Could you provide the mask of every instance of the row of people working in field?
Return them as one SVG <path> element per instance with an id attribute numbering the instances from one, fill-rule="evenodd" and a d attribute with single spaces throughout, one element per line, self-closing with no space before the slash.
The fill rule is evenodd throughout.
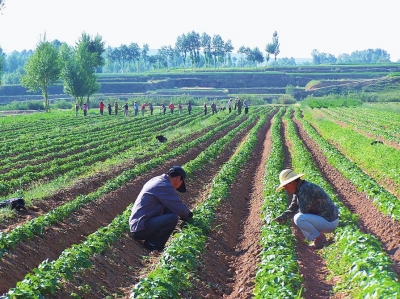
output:
<path id="1" fill-rule="evenodd" d="M 217 108 L 217 106 L 214 101 L 210 106 L 210 109 L 213 114 L 227 109 L 229 114 L 232 110 L 237 110 L 238 114 L 242 114 L 242 108 L 244 108 L 244 113 L 247 114 L 249 110 L 249 102 L 246 100 L 242 101 L 239 97 L 234 100 L 230 98 L 227 103 L 227 107 L 221 107 Z M 154 107 L 151 102 L 147 103 L 143 103 L 140 105 L 136 100 L 133 104 L 134 115 L 136 116 L 139 115 L 139 110 L 141 111 L 141 115 L 144 116 L 147 109 L 147 107 L 151 115 L 153 115 Z M 182 114 L 183 107 L 180 103 L 176 106 L 171 102 L 167 107 L 172 115 L 177 107 L 179 114 Z M 129 106 L 127 102 L 121 107 L 125 116 L 128 116 L 129 110 Z M 160 114 L 166 114 L 167 106 L 163 103 L 159 106 Z M 102 100 L 99 105 L 99 110 L 101 115 L 104 115 L 105 105 Z M 119 111 L 119 107 L 118 102 L 114 102 L 114 112 L 116 116 Z M 111 115 L 113 114 L 112 106 L 110 102 L 107 105 L 108 114 Z M 187 106 L 188 115 L 190 115 L 192 110 L 192 104 L 188 101 Z M 86 104 L 83 104 L 82 108 L 84 116 L 86 116 L 88 108 Z M 208 111 L 208 107 L 206 102 L 204 102 L 203 107 L 204 114 L 206 115 Z M 77 116 L 80 108 L 78 103 L 76 103 L 75 108 L 76 117 Z"/>

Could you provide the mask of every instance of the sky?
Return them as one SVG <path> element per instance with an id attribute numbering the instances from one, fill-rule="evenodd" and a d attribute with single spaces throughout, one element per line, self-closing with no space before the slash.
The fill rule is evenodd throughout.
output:
<path id="1" fill-rule="evenodd" d="M 392 62 L 400 60 L 399 9 L 398 0 L 363 1 L 349 0 L 324 1 L 318 0 L 281 0 L 277 1 L 257 0 L 234 1 L 220 0 L 201 0 L 197 1 L 179 0 L 115 0 L 111 1 L 99 0 L 5 0 L 6 7 L 0 12 L 0 47 L 6 52 L 34 49 L 45 34 L 48 41 L 56 39 L 74 46 L 83 32 L 94 36 L 99 34 L 107 46 L 118 47 L 123 44 L 137 43 L 141 47 L 147 43 L 151 49 L 157 49 L 163 46 L 174 46 L 178 36 L 194 31 L 200 34 L 204 32 L 211 36 L 218 33 L 224 41 L 230 39 L 234 47 L 234 54 L 242 46 L 253 48 L 258 47 L 265 55 L 265 46 L 272 41 L 272 32 L 277 31 L 279 37 L 281 53 L 277 57 L 310 58 L 313 49 L 337 56 L 344 53 L 380 48 L 386 50 L 390 55 Z"/>

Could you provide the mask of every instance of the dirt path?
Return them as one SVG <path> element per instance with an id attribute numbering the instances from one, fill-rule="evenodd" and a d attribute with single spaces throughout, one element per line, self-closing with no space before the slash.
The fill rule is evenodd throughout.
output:
<path id="1" fill-rule="evenodd" d="M 375 236 L 382 242 L 383 249 L 390 257 L 394 263 L 394 270 L 400 279 L 400 223 L 381 213 L 372 202 L 372 200 L 367 198 L 366 194 L 362 192 L 358 192 L 356 187 L 346 179 L 333 167 L 329 163 L 316 143 L 307 135 L 299 122 L 295 121 L 298 132 L 306 147 L 311 154 L 316 164 L 326 180 L 331 184 L 339 198 L 352 212 L 359 215 L 360 230 Z"/>
<path id="2" fill-rule="evenodd" d="M 127 184 L 118 189 L 107 194 L 97 200 L 95 204 L 90 204 L 84 207 L 60 223 L 45 230 L 43 235 L 35 237 L 18 246 L 8 253 L 3 256 L 0 268 L 0 293 L 5 292 L 10 288 L 14 286 L 17 281 L 22 280 L 27 273 L 46 259 L 52 260 L 58 257 L 63 250 L 69 247 L 73 244 L 78 244 L 84 240 L 86 236 L 95 231 L 102 226 L 108 225 L 116 215 L 122 213 L 129 204 L 133 202 L 145 182 L 150 178 L 166 171 L 166 166 L 161 165 L 139 177 L 132 180 Z M 206 148 L 213 142 L 226 134 L 230 128 L 226 128 L 204 143 L 169 161 L 164 165 L 181 165 L 195 158 Z M 189 197 L 196 193 L 188 192 L 183 198 L 189 206 L 194 199 Z M 196 188 L 202 189 L 202 185 Z"/>

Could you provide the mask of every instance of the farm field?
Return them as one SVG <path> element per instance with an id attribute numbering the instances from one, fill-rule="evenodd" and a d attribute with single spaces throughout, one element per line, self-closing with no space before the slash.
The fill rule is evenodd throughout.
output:
<path id="1" fill-rule="evenodd" d="M 248 115 L 222 111 L 214 115 L 196 109 L 191 113 L 146 116 L 98 115 L 97 109 L 91 110 L 87 117 L 73 115 L 71 111 L 0 117 L 0 132 L 0 197 L 7 198 L 24 195 L 28 211 L 1 210 L 0 235 L 0 298 L 284 298 L 400 298 L 400 191 L 398 131 L 399 114 L 370 108 L 342 108 L 314 109 L 295 107 L 264 106 L 251 108 Z M 179 195 L 194 212 L 194 224 L 179 225 L 161 255 L 151 252 L 129 236 L 128 219 L 131 205 L 147 180 L 166 171 L 173 165 L 182 165 L 186 171 L 188 192 Z M 286 209 L 289 194 L 275 192 L 280 171 L 289 167 L 306 174 L 305 178 L 323 187 L 340 209 L 340 223 L 338 229 L 328 236 L 328 246 L 317 251 L 310 248 L 301 233 L 291 222 L 281 225 L 269 222 Z M 154 137 L 161 134 L 167 137 L 167 143 L 159 143 Z"/>

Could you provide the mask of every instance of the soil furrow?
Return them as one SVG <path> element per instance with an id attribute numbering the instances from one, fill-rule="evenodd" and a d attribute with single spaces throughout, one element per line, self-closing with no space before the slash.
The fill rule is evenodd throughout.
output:
<path id="1" fill-rule="evenodd" d="M 41 262 L 46 259 L 52 260 L 58 257 L 63 250 L 69 247 L 73 244 L 77 244 L 83 241 L 87 235 L 96 231 L 99 227 L 107 225 L 115 216 L 123 212 L 128 205 L 134 201 L 144 183 L 150 178 L 166 171 L 170 167 L 164 165 L 181 165 L 193 159 L 216 140 L 224 136 L 229 129 L 228 128 L 216 134 L 212 138 L 206 142 L 169 161 L 163 165 L 157 167 L 139 177 L 132 180 L 127 184 L 116 190 L 109 193 L 98 199 L 95 203 L 87 205 L 73 214 L 70 218 L 65 220 L 58 224 L 46 229 L 43 235 L 35 237 L 18 246 L 10 252 L 4 255 L 0 267 L 0 293 L 5 292 L 12 287 L 29 272 Z M 189 204 L 191 192 L 189 192 L 182 198 Z"/>

